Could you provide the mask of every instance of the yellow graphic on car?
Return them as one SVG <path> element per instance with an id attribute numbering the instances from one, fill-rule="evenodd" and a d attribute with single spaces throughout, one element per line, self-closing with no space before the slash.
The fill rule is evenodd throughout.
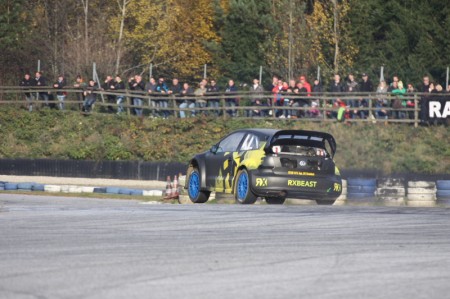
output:
<path id="1" fill-rule="evenodd" d="M 341 184 L 337 183 L 334 183 L 334 191 L 339 192 L 343 189 L 342 188 Z"/>
<path id="2" fill-rule="evenodd" d="M 256 178 L 255 186 L 258 187 L 267 187 L 268 185 L 268 179 L 266 178 Z"/>

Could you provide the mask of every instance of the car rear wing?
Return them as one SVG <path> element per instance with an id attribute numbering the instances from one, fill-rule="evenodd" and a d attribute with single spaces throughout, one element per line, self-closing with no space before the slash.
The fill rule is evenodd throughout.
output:
<path id="1" fill-rule="evenodd" d="M 266 144 L 264 150 L 268 153 L 273 153 L 272 148 L 273 146 L 290 143 L 307 144 L 311 146 L 315 146 L 324 148 L 328 150 L 332 158 L 335 154 L 337 148 L 335 139 L 332 135 L 328 133 L 315 131 L 297 130 L 281 130 L 276 132 Z"/>

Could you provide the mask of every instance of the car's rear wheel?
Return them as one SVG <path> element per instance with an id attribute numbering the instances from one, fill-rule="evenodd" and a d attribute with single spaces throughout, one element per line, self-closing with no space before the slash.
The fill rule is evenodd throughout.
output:
<path id="1" fill-rule="evenodd" d="M 194 203 L 204 203 L 208 200 L 210 193 L 209 191 L 202 191 L 201 188 L 201 179 L 200 174 L 197 168 L 192 168 L 189 174 L 188 185 L 188 193 L 190 200 Z"/>
<path id="2" fill-rule="evenodd" d="M 248 173 L 246 169 L 241 169 L 237 174 L 236 180 L 235 183 L 235 190 L 234 190 L 236 202 L 242 204 L 254 204 L 257 198 L 255 194 L 253 194 L 250 188 L 251 181 Z"/>
<path id="3" fill-rule="evenodd" d="M 285 198 L 283 197 L 266 197 L 265 199 L 267 204 L 277 204 L 281 205 L 284 204 L 285 200 Z"/>
<path id="4" fill-rule="evenodd" d="M 332 205 L 334 204 L 336 200 L 316 200 L 316 203 L 319 205 Z"/>

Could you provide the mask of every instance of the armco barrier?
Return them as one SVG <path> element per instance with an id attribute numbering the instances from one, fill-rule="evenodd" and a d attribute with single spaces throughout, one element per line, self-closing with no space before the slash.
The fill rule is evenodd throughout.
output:
<path id="1" fill-rule="evenodd" d="M 168 176 L 172 176 L 180 173 L 185 174 L 187 167 L 187 163 L 169 162 L 154 162 L 132 161 L 94 161 L 72 160 L 36 159 L 0 159 L 0 175 L 36 176 L 69 177 L 96 178 L 126 179 L 143 180 L 163 180 Z"/>

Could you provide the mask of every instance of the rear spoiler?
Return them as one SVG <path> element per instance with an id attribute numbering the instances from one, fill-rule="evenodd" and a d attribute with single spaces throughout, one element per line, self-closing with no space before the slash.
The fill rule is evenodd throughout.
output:
<path id="1" fill-rule="evenodd" d="M 332 157 L 334 156 L 337 148 L 335 139 L 331 134 L 323 132 L 316 131 L 298 130 L 281 130 L 276 132 L 266 144 L 264 149 L 266 152 L 270 151 L 270 146 L 282 137 L 284 139 L 289 138 L 303 140 L 308 140 L 317 142 L 321 142 L 325 147 L 325 142 L 327 141 L 331 149 L 332 153 L 330 153 Z"/>

